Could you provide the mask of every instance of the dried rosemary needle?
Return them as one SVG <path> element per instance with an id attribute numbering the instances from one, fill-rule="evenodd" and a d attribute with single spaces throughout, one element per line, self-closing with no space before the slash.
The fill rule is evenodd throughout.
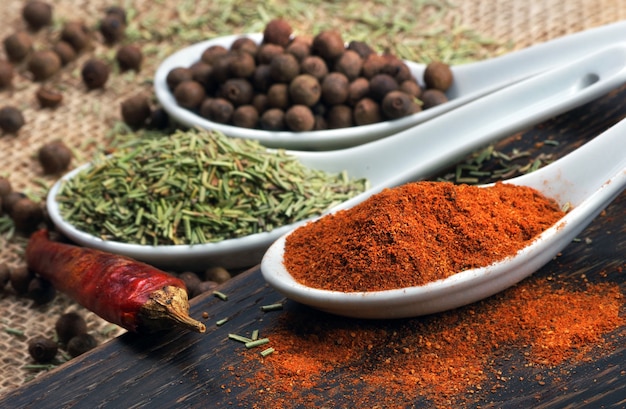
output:
<path id="1" fill-rule="evenodd" d="M 216 132 L 190 130 L 177 132 L 171 135 L 138 138 L 122 146 L 109 156 L 97 155 L 91 166 L 63 184 L 57 197 L 62 217 L 79 229 L 106 240 L 152 245 L 166 245 L 195 244 L 219 241 L 271 230 L 277 227 L 313 217 L 367 189 L 367 180 L 351 180 L 344 174 L 330 174 L 305 167 L 297 159 L 280 150 L 270 151 L 255 141 L 228 137 Z"/>

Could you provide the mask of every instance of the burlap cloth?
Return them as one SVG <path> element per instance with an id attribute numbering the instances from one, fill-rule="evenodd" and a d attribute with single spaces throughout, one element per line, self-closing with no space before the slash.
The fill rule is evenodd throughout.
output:
<path id="1" fill-rule="evenodd" d="M 146 58 L 140 74 L 121 74 L 114 72 L 104 90 L 87 91 L 80 80 L 80 66 L 90 56 L 95 55 L 112 61 L 115 47 L 107 47 L 96 39 L 92 49 L 66 68 L 52 81 L 63 88 L 64 98 L 62 106 L 54 110 L 39 108 L 34 95 L 40 84 L 33 83 L 21 66 L 10 90 L 0 90 L 0 106 L 11 104 L 22 109 L 27 123 L 16 136 L 0 134 L 0 174 L 9 178 L 15 190 L 23 191 L 36 198 L 42 198 L 57 177 L 44 176 L 35 155 L 42 144 L 60 138 L 76 152 L 72 167 L 87 161 L 94 150 L 106 145 L 111 131 L 120 117 L 119 110 L 120 102 L 137 91 L 152 94 L 150 81 L 159 61 L 170 53 L 176 45 L 184 45 L 193 39 L 189 32 L 167 31 L 180 19 L 207 38 L 230 31 L 243 32 L 260 31 L 265 23 L 252 11 L 265 6 L 265 2 L 243 1 L 190 1 L 166 0 L 159 2 L 148 0 L 120 2 L 130 10 L 132 36 L 142 44 Z M 442 8 L 430 7 L 431 12 L 414 15 L 423 29 L 448 27 L 448 31 L 470 29 L 500 46 L 489 48 L 487 55 L 512 49 L 518 49 L 564 35 L 618 21 L 626 18 L 626 0 L 555 0 L 533 1 L 501 0 L 457 0 L 452 2 L 441 2 Z M 30 300 L 16 296 L 8 285 L 0 294 L 0 395 L 19 386 L 38 374 L 23 367 L 33 363 L 27 352 L 27 339 L 37 335 L 54 336 L 54 323 L 61 313 L 74 309 L 87 316 L 90 331 L 102 342 L 121 332 L 87 311 L 60 295 L 52 304 L 35 307 Z M 35 48 L 44 48 L 56 38 L 61 23 L 66 20 L 82 20 L 90 27 L 96 27 L 106 8 L 118 2 L 98 0 L 49 0 L 54 6 L 55 26 L 35 35 Z M 312 33 L 312 22 L 324 22 L 340 29 L 354 23 L 354 19 L 343 19 L 342 13 L 328 12 L 326 3 L 318 6 L 303 7 L 300 13 L 285 9 L 283 14 L 299 32 Z M 3 0 L 0 9 L 0 39 L 25 26 L 20 14 L 24 0 Z M 25 264 L 22 257 L 25 239 L 19 237 L 7 240 L 3 235 L 0 239 L 0 262 L 15 267 Z M 372 7 L 363 8 L 390 20 L 395 14 L 383 5 L 393 3 L 399 13 L 409 13 L 422 1 L 406 0 L 393 2 L 372 1 Z M 230 26 L 213 26 L 211 16 L 217 13 L 230 13 L 228 18 L 220 14 L 221 21 L 230 21 Z M 405 41 L 420 33 L 405 32 L 398 34 L 395 41 Z M 346 2 L 345 6 L 353 16 L 356 3 L 361 7 L 363 2 Z M 286 1 L 273 2 L 271 11 L 281 13 L 280 5 Z M 432 18 L 442 9 L 446 10 L 442 18 Z M 22 331 L 24 336 L 15 335 L 10 329 Z M 340 2 L 329 2 L 335 9 Z M 5 58 L 2 47 L 0 58 Z"/>

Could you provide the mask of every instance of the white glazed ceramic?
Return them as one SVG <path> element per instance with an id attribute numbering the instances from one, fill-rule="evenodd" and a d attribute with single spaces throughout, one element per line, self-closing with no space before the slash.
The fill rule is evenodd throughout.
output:
<path id="1" fill-rule="evenodd" d="M 386 187 L 391 187 L 413 180 L 423 179 L 457 162 L 472 151 L 517 131 L 597 98 L 626 81 L 626 46 L 615 46 L 512 85 L 419 125 L 388 137 L 347 149 L 322 152 L 288 151 L 309 167 L 334 172 L 345 170 L 351 178 L 369 178 L 372 188 L 362 194 L 335 207 L 337 209 L 350 207 Z M 59 230 L 79 244 L 133 257 L 165 269 L 201 270 L 212 265 L 221 265 L 227 268 L 248 267 L 259 263 L 268 247 L 281 236 L 304 222 L 283 226 L 269 232 L 213 243 L 195 245 L 147 246 L 106 241 L 79 231 L 60 217 L 55 197 L 63 179 L 71 178 L 75 173 L 68 173 L 52 188 L 48 196 L 47 205 L 50 216 Z"/>
<path id="2" fill-rule="evenodd" d="M 533 187 L 562 204 L 570 203 L 573 208 L 569 213 L 516 255 L 486 267 L 463 271 L 447 278 L 420 286 L 384 291 L 351 293 L 321 290 L 304 286 L 294 280 L 282 263 L 286 235 L 274 243 L 263 258 L 261 266 L 262 273 L 267 282 L 286 297 L 321 310 L 350 317 L 380 319 L 409 317 L 429 314 L 456 308 L 486 298 L 515 284 L 530 275 L 548 262 L 561 251 L 615 198 L 626 188 L 626 119 L 565 157 L 535 172 L 509 180 L 508 183 Z"/>
<path id="3" fill-rule="evenodd" d="M 448 92 L 449 102 L 407 117 L 375 124 L 341 129 L 295 133 L 289 132 L 274 132 L 256 129 L 248 129 L 212 122 L 188 110 L 178 106 L 166 83 L 167 74 L 175 67 L 187 67 L 199 60 L 203 51 L 211 45 L 221 45 L 228 48 L 240 35 L 225 36 L 198 43 L 178 51 L 165 59 L 158 68 L 154 80 L 155 93 L 161 104 L 171 117 L 183 125 L 218 130 L 229 136 L 254 139 L 269 147 L 303 150 L 329 150 L 350 147 L 378 139 L 398 132 L 440 115 L 487 94 L 550 68 L 592 53 L 605 46 L 626 38 L 626 21 L 625 21 L 566 36 L 498 57 L 474 63 L 453 66 L 454 84 Z M 417 63 L 407 62 L 415 77 L 421 80 L 425 66 Z M 244 35 L 258 42 L 262 41 L 262 33 Z"/>

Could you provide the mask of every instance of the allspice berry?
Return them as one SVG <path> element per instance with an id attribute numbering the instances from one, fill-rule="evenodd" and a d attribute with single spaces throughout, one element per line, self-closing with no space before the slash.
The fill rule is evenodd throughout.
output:
<path id="1" fill-rule="evenodd" d="M 255 59 L 250 53 L 243 51 L 239 50 L 234 52 L 228 60 L 228 69 L 231 77 L 236 78 L 248 78 L 252 76 L 255 71 L 256 67 Z"/>
<path id="2" fill-rule="evenodd" d="M 75 336 L 87 333 L 87 326 L 86 322 L 82 316 L 75 312 L 69 312 L 61 315 L 55 323 L 55 330 L 59 341 L 63 344 L 67 344 L 68 341 Z"/>
<path id="3" fill-rule="evenodd" d="M 62 140 L 55 140 L 42 145 L 38 152 L 38 159 L 42 167 L 45 174 L 57 174 L 66 171 L 68 168 L 72 158 L 72 152 Z"/>
<path id="4" fill-rule="evenodd" d="M 422 93 L 422 89 L 418 82 L 413 79 L 411 80 L 406 80 L 400 83 L 399 87 L 399 91 L 400 90 L 416 98 L 420 98 L 420 97 Z"/>
<path id="5" fill-rule="evenodd" d="M 430 88 L 437 89 L 444 92 L 451 86 L 453 79 L 453 74 L 449 65 L 439 61 L 435 61 L 428 64 L 424 72 L 424 81 L 427 87 Z"/>
<path id="6" fill-rule="evenodd" d="M 192 272 L 183 272 L 177 276 L 184 282 L 190 297 L 192 298 L 199 294 L 198 288 L 201 282 L 200 277 L 196 273 Z"/>
<path id="7" fill-rule="evenodd" d="M 318 55 L 327 61 L 335 61 L 345 50 L 345 45 L 342 36 L 339 31 L 333 30 L 326 30 L 319 33 L 314 37 L 312 47 L 313 53 Z"/>
<path id="8" fill-rule="evenodd" d="M 387 93 L 398 89 L 399 85 L 395 79 L 391 76 L 387 74 L 380 73 L 373 76 L 370 80 L 370 97 L 376 101 L 381 102 Z"/>
<path id="9" fill-rule="evenodd" d="M 251 79 L 251 81 L 255 90 L 263 93 L 267 91 L 273 82 L 271 78 L 270 72 L 270 68 L 269 64 L 260 64 L 256 66 L 256 67 Z"/>
<path id="10" fill-rule="evenodd" d="M 49 338 L 41 336 L 37 336 L 29 340 L 28 345 L 28 350 L 29 354 L 37 363 L 41 363 L 43 364 L 48 363 L 54 359 L 57 354 L 58 350 L 58 346 L 56 342 Z"/>
<path id="11" fill-rule="evenodd" d="M 251 103 L 254 92 L 251 83 L 247 80 L 240 78 L 233 78 L 226 81 L 222 86 L 220 92 L 221 97 L 231 102 L 235 107 Z"/>
<path id="12" fill-rule="evenodd" d="M 166 81 L 168 88 L 172 91 L 181 83 L 184 81 L 193 80 L 193 75 L 192 71 L 188 68 L 184 67 L 176 67 L 169 71 L 166 77 Z"/>
<path id="13" fill-rule="evenodd" d="M 52 6 L 45 2 L 37 0 L 29 0 L 22 9 L 22 17 L 32 30 L 38 30 L 52 23 Z"/>
<path id="14" fill-rule="evenodd" d="M 348 105 L 354 106 L 357 102 L 369 95 L 369 80 L 363 77 L 360 77 L 350 82 L 348 89 L 348 96 L 347 101 Z"/>
<path id="15" fill-rule="evenodd" d="M 315 122 L 313 113 L 309 107 L 304 105 L 293 105 L 286 111 L 284 117 L 284 121 L 288 129 L 294 132 L 298 132 L 309 131 L 313 129 Z"/>
<path id="16" fill-rule="evenodd" d="M 119 66 L 121 71 L 133 70 L 134 71 L 140 71 L 141 66 L 143 58 L 142 52 L 140 48 L 134 45 L 128 44 L 129 45 L 124 45 L 117 50 L 115 58 Z"/>
<path id="17" fill-rule="evenodd" d="M 312 38 L 310 37 L 300 35 L 300 36 L 294 38 L 285 48 L 285 52 L 294 55 L 299 62 L 303 61 L 307 57 L 311 55 L 312 49 Z"/>
<path id="18" fill-rule="evenodd" d="M 76 59 L 76 51 L 68 42 L 64 41 L 59 41 L 51 48 L 59 57 L 63 66 Z"/>
<path id="19" fill-rule="evenodd" d="M 235 51 L 242 51 L 247 53 L 253 56 L 255 56 L 258 50 L 258 45 L 255 41 L 248 37 L 240 37 L 235 40 L 230 46 L 230 50 Z"/>
<path id="20" fill-rule="evenodd" d="M 204 88 L 201 84 L 192 80 L 190 81 L 185 81 L 177 85 L 174 91 L 174 96 L 178 104 L 183 107 L 189 109 L 196 109 L 203 101 L 206 95 Z"/>
<path id="21" fill-rule="evenodd" d="M 22 192 L 15 191 L 11 191 L 3 196 L 2 206 L 5 213 L 10 214 L 15 203 L 23 198 L 28 197 Z"/>
<path id="22" fill-rule="evenodd" d="M 127 23 L 127 18 L 125 9 L 119 6 L 109 6 L 105 11 L 105 15 L 108 16 L 113 15 L 117 17 L 125 24 Z"/>
<path id="23" fill-rule="evenodd" d="M 276 44 L 270 43 L 262 43 L 259 47 L 257 54 L 257 64 L 269 64 L 273 58 L 277 55 L 283 54 L 285 51 L 284 47 Z"/>
<path id="24" fill-rule="evenodd" d="M 394 90 L 388 93 L 383 99 L 381 104 L 381 108 L 386 118 L 391 119 L 397 119 L 412 114 L 415 110 L 413 97 L 401 91 Z"/>
<path id="25" fill-rule="evenodd" d="M 92 58 L 85 63 L 81 71 L 82 80 L 89 90 L 103 88 L 108 80 L 110 72 L 110 68 L 104 61 L 94 58 Z"/>
<path id="26" fill-rule="evenodd" d="M 93 349 L 97 346 L 97 340 L 91 334 L 85 333 L 76 336 L 70 339 L 67 343 L 67 351 L 72 357 L 76 357 L 81 355 Z"/>
<path id="27" fill-rule="evenodd" d="M 223 283 L 231 279 L 231 275 L 225 267 L 215 266 L 217 267 L 212 267 L 208 269 L 204 272 L 204 280 L 215 282 L 219 284 Z"/>
<path id="28" fill-rule="evenodd" d="M 206 98 L 202 103 L 200 107 L 200 115 L 212 121 L 226 124 L 230 122 L 234 113 L 235 108 L 231 102 L 223 98 Z"/>
<path id="29" fill-rule="evenodd" d="M 363 60 L 357 52 L 352 50 L 346 50 L 338 59 L 335 63 L 334 68 L 335 71 L 342 73 L 351 81 L 359 77 L 361 74 L 363 64 Z"/>
<path id="30" fill-rule="evenodd" d="M 300 104 L 311 107 L 318 103 L 321 97 L 322 91 L 321 85 L 317 79 L 311 75 L 307 74 L 301 74 L 294 78 L 289 85 L 289 98 L 293 104 Z"/>
<path id="31" fill-rule="evenodd" d="M 33 53 L 28 62 L 28 70 L 32 73 L 34 81 L 43 81 L 49 79 L 59 71 L 62 65 L 61 59 L 58 54 L 51 50 L 44 50 L 40 51 L 37 51 Z"/>
<path id="32" fill-rule="evenodd" d="M 147 126 L 150 129 L 158 129 L 162 130 L 167 128 L 170 123 L 169 119 L 169 115 L 166 110 L 162 107 L 157 107 L 156 109 L 152 110 Z"/>
<path id="33" fill-rule="evenodd" d="M 14 268 L 10 270 L 10 274 L 9 281 L 12 287 L 18 295 L 23 295 L 27 293 L 30 282 L 35 276 L 35 274 L 25 266 L 19 266 L 21 267 Z"/>
<path id="34" fill-rule="evenodd" d="M 89 31 L 82 22 L 72 21 L 64 24 L 60 34 L 60 39 L 66 42 L 72 46 L 77 53 L 82 51 L 86 49 L 89 45 L 90 41 L 89 35 Z"/>
<path id="35" fill-rule="evenodd" d="M 347 49 L 354 51 L 364 60 L 368 58 L 372 54 L 375 52 L 367 43 L 362 41 L 353 40 L 348 43 Z"/>
<path id="36" fill-rule="evenodd" d="M 14 69 L 13 65 L 8 61 L 4 60 L 0 60 L 0 89 L 3 88 L 9 87 L 12 83 L 14 76 Z"/>
<path id="37" fill-rule="evenodd" d="M 223 56 L 227 54 L 229 50 L 223 46 L 219 45 L 213 45 L 204 50 L 201 56 L 201 60 L 208 64 L 213 65 L 216 61 L 220 60 Z"/>
<path id="38" fill-rule="evenodd" d="M 284 119 L 285 113 L 282 109 L 276 108 L 272 108 L 267 110 L 261 115 L 260 122 L 261 129 L 272 131 L 280 131 L 285 129 L 285 124 Z"/>
<path id="39" fill-rule="evenodd" d="M 56 296 L 56 290 L 50 281 L 44 279 L 40 277 L 36 276 L 30 282 L 27 291 L 26 296 L 34 301 L 35 305 L 43 305 L 48 303 L 52 301 Z"/>
<path id="40" fill-rule="evenodd" d="M 46 86 L 42 86 L 37 90 L 36 94 L 36 98 L 42 108 L 54 108 L 58 107 L 61 103 L 63 99 L 63 94 L 59 91 L 50 87 Z"/>
<path id="41" fill-rule="evenodd" d="M 354 125 L 353 118 L 353 113 L 351 108 L 346 105 L 341 104 L 339 105 L 335 105 L 330 108 L 326 115 L 327 128 L 334 129 L 345 128 L 350 127 Z"/>
<path id="42" fill-rule="evenodd" d="M 301 63 L 300 70 L 301 74 L 308 74 L 320 80 L 321 80 L 328 74 L 329 70 L 327 64 L 320 56 L 313 56 L 306 57 Z"/>
<path id="43" fill-rule="evenodd" d="M 0 198 L 5 198 L 8 194 L 12 192 L 12 186 L 10 180 L 5 177 L 1 176 L 0 177 Z"/>
<path id="44" fill-rule="evenodd" d="M 253 129 L 257 127 L 259 119 L 259 111 L 252 105 L 241 105 L 235 109 L 232 118 L 232 122 L 234 126 L 245 128 Z"/>
<path id="45" fill-rule="evenodd" d="M 289 44 L 291 36 L 293 30 L 290 24 L 284 19 L 279 18 L 272 20 L 266 24 L 263 34 L 263 42 L 265 43 L 276 44 L 285 47 Z"/>
<path id="46" fill-rule="evenodd" d="M 29 233 L 35 230 L 44 220 L 44 216 L 43 209 L 40 203 L 36 202 L 29 198 L 22 198 L 13 205 L 9 214 L 14 223 L 16 229 L 25 233 Z"/>
<path id="47" fill-rule="evenodd" d="M 342 104 L 346 102 L 348 96 L 349 80 L 344 74 L 337 72 L 331 72 L 322 80 L 321 87 L 322 92 L 321 97 L 324 102 L 329 105 L 333 105 Z"/>
<path id="48" fill-rule="evenodd" d="M 128 98 L 121 103 L 121 115 L 124 122 L 132 128 L 138 128 L 143 127 L 151 116 L 151 109 L 148 98 L 142 94 L 138 94 Z"/>
<path id="49" fill-rule="evenodd" d="M 423 104 L 422 109 L 428 109 L 446 102 L 448 101 L 446 94 L 440 90 L 436 89 L 427 89 L 422 92 L 420 99 Z"/>
<path id="50" fill-rule="evenodd" d="M 0 109 L 0 129 L 7 133 L 16 133 L 25 123 L 25 121 L 21 111 L 15 107 L 11 106 L 5 106 Z"/>
<path id="51" fill-rule="evenodd" d="M 355 124 L 359 126 L 362 125 L 366 125 L 376 123 L 383 121 L 382 111 L 381 113 L 380 105 L 371 98 L 364 98 L 355 103 L 353 115 Z"/>
<path id="52" fill-rule="evenodd" d="M 296 57 L 288 53 L 283 53 L 273 57 L 270 63 L 270 76 L 274 82 L 288 83 L 300 73 L 300 64 Z"/>
<path id="53" fill-rule="evenodd" d="M 284 110 L 288 108 L 290 104 L 289 95 L 289 85 L 282 83 L 276 83 L 271 86 L 268 90 L 267 95 L 267 101 L 268 107 L 274 108 L 278 108 Z"/>
<path id="54" fill-rule="evenodd" d="M 109 13 L 100 22 L 99 26 L 99 30 L 107 44 L 113 44 L 119 42 L 123 39 L 125 35 L 126 25 L 123 19 L 119 16 L 113 13 Z"/>
<path id="55" fill-rule="evenodd" d="M 3 42 L 7 58 L 12 62 L 21 62 L 29 55 L 33 47 L 33 41 L 30 35 L 22 30 L 5 37 Z"/>

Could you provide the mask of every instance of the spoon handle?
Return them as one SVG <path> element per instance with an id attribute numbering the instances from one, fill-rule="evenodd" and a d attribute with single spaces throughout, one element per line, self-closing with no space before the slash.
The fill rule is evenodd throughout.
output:
<path id="1" fill-rule="evenodd" d="M 348 149 L 321 153 L 292 151 L 305 165 L 331 172 L 346 170 L 351 177 L 364 177 L 370 180 L 372 189 L 334 208 L 348 208 L 385 188 L 428 177 L 458 161 L 471 152 L 494 141 L 588 102 L 604 94 L 626 82 L 626 46 L 612 46 L 581 59 L 543 73 L 498 91 L 434 119 L 386 138 Z"/>

